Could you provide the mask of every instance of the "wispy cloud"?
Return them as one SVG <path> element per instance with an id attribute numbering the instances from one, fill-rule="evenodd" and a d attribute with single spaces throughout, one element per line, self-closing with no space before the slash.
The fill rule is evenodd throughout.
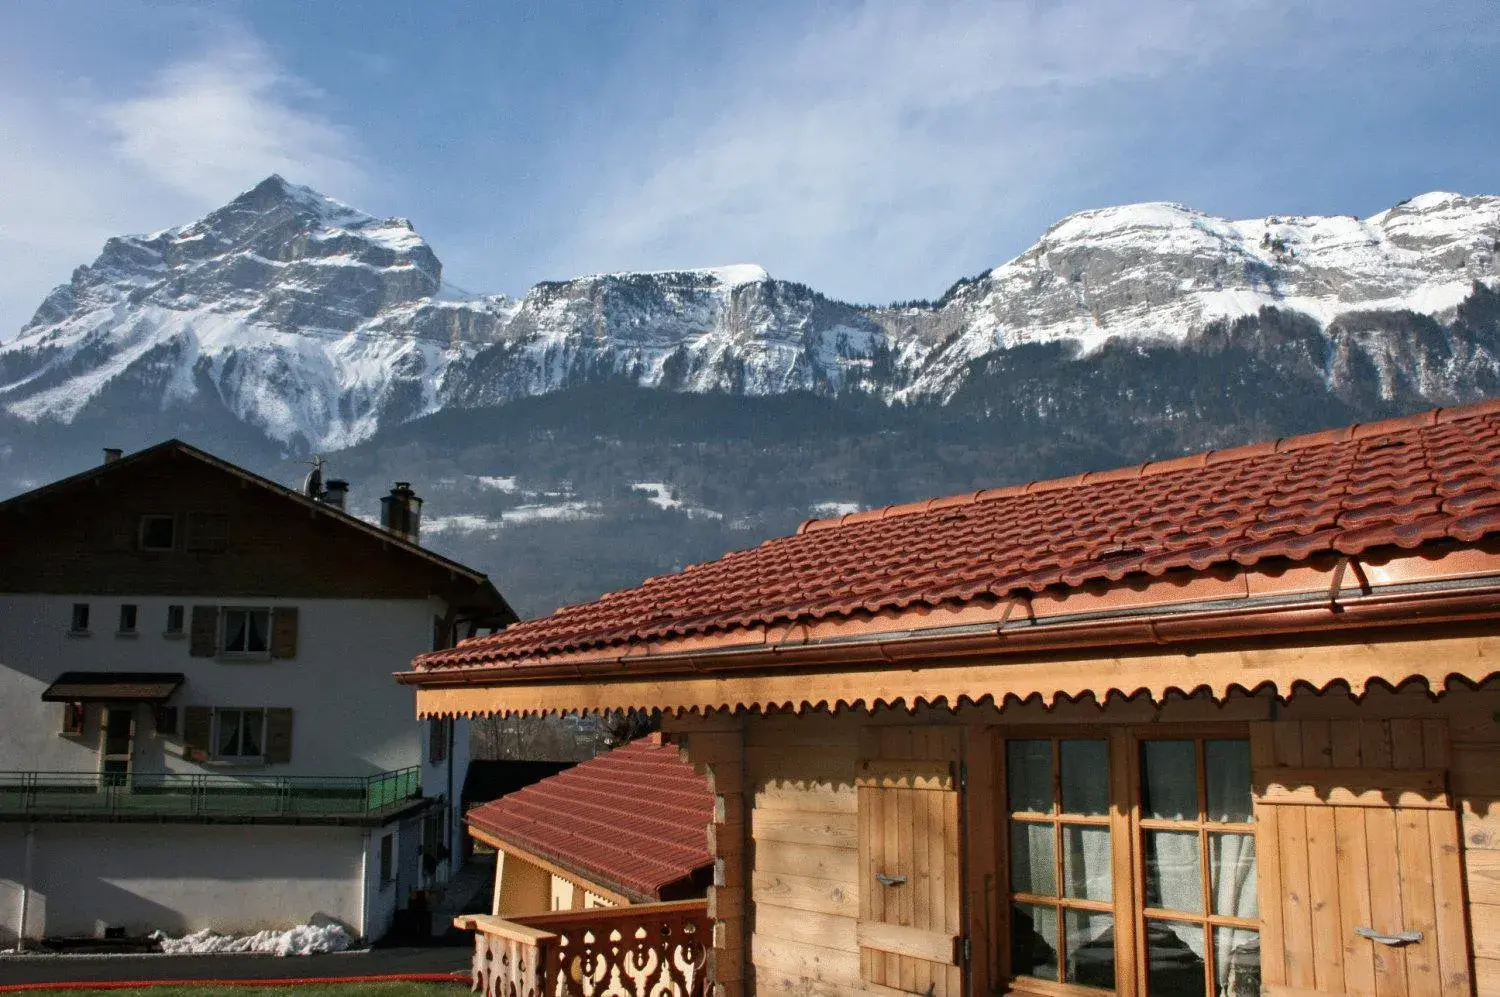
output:
<path id="1" fill-rule="evenodd" d="M 100 108 L 115 150 L 124 161 L 187 195 L 216 204 L 227 192 L 276 171 L 286 173 L 303 182 L 356 197 L 367 181 L 357 162 L 355 143 L 343 129 L 307 105 L 318 93 L 305 83 L 287 74 L 258 40 L 234 30 L 210 53 L 166 68 L 141 95 Z"/>
<path id="2" fill-rule="evenodd" d="M 49 286 L 65 279 L 73 267 L 92 258 L 107 237 L 125 232 L 146 231 L 193 219 L 273 171 L 358 199 L 372 185 L 358 143 L 318 108 L 318 93 L 283 69 L 259 41 L 238 28 L 221 27 L 192 57 L 170 64 L 131 88 L 90 80 L 61 93 L 36 92 L 0 99 L 0 187 L 0 261 L 0 338 L 9 338 L 27 319 Z"/>
<path id="3" fill-rule="evenodd" d="M 912 287 L 912 274 L 946 273 L 951 280 L 980 264 L 995 265 L 995 231 L 1024 223 L 1028 242 L 1061 206 L 1094 206 L 1076 199 L 1099 196 L 1100 178 L 1142 166 L 1139 134 L 1167 132 L 1174 99 L 1208 84 L 1218 65 L 1263 57 L 1268 68 L 1289 62 L 1284 3 L 1273 0 L 1218 0 L 1211 4 L 1078 0 L 960 3 L 871 3 L 847 7 L 804 26 L 797 36 L 767 31 L 702 81 L 671 117 L 629 135 L 624 169 L 604 182 L 561 252 L 563 260 L 594 260 L 598 269 L 757 261 L 781 276 L 815 282 L 834 292 L 888 299 Z M 1167 146 L 1154 153 L 1165 163 L 1175 152 Z M 1231 107 L 1248 95 L 1230 92 Z"/>

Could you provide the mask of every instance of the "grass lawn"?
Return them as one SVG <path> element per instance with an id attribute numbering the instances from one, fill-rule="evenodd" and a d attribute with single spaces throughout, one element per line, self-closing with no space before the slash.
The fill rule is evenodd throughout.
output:
<path id="1" fill-rule="evenodd" d="M 315 984 L 292 986 L 259 986 L 255 985 L 217 986 L 190 985 L 101 990 L 91 989 L 37 991 L 51 997 L 81 997 L 104 994 L 114 997 L 240 997 L 378 997 L 454 997 L 469 992 L 469 985 L 461 983 L 410 982 Z"/>

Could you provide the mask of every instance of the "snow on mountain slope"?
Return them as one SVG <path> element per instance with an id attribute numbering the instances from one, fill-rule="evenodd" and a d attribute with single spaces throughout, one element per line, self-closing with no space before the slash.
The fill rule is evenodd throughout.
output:
<path id="1" fill-rule="evenodd" d="M 945 394 L 963 364 L 996 350 L 1026 343 L 1073 340 L 1090 352 L 1111 338 L 1183 340 L 1216 320 L 1255 314 L 1263 305 L 1306 313 L 1324 325 L 1349 312 L 1406 310 L 1447 318 L 1478 282 L 1494 287 L 1500 284 L 1500 197 L 1425 194 L 1363 221 L 1350 216 L 1276 217 L 1231 222 L 1171 203 L 1148 203 L 1080 212 L 1059 222 L 1026 252 L 975 280 L 961 283 L 935 315 L 939 334 L 957 333 L 912 381 L 910 394 Z"/>
<path id="2" fill-rule="evenodd" d="M 468 295 L 444 284 L 439 259 L 406 220 L 374 217 L 273 176 L 197 222 L 144 236 L 111 239 L 96 260 L 50 294 L 18 338 L 0 345 L 0 409 L 27 422 L 63 422 L 125 403 L 164 411 L 190 404 L 214 404 L 291 452 L 339 448 L 368 438 L 381 428 L 447 408 L 494 404 L 612 375 L 666 390 L 752 393 L 866 391 L 884 398 L 952 397 L 975 359 L 1022 344 L 1071 339 L 1089 352 L 1113 337 L 1185 342 L 1216 320 L 1252 314 L 1267 305 L 1304 312 L 1324 326 L 1352 312 L 1406 309 L 1446 319 L 1476 284 L 1500 285 L 1500 198 L 1428 193 L 1363 221 L 1346 217 L 1292 217 L 1229 221 L 1173 204 L 1151 203 L 1081 212 L 1057 223 L 1026 253 L 955 288 L 935 305 L 865 309 L 835 301 L 748 264 L 694 270 L 597 275 L 537 285 L 521 298 Z M 1389 366 L 1402 354 L 1390 342 L 1361 345 Z M 1440 357 L 1451 368 L 1430 383 L 1456 384 L 1465 370 Z M 1496 359 L 1480 349 L 1463 361 L 1494 365 Z"/>

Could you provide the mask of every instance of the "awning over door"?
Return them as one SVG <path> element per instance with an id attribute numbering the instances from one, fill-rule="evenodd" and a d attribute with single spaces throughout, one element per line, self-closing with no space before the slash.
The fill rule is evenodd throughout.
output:
<path id="1" fill-rule="evenodd" d="M 183 673 L 138 672 L 97 672 L 71 671 L 64 673 L 42 693 L 41 700 L 51 702 L 110 701 L 163 702 L 170 698 L 185 680 Z"/>

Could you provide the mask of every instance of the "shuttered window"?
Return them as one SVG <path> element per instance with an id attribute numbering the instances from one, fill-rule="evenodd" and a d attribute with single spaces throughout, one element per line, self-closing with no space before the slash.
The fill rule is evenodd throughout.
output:
<path id="1" fill-rule="evenodd" d="M 872 986 L 933 997 L 962 997 L 963 933 L 960 798 L 957 762 L 948 757 L 870 758 L 861 761 L 857 781 L 859 834 L 860 910 L 857 931 L 862 979 Z"/>
<path id="2" fill-rule="evenodd" d="M 260 762 L 266 764 L 289 764 L 292 757 L 293 709 L 287 708 L 244 708 L 188 706 L 182 709 L 182 729 L 183 757 L 191 761 Z"/>

